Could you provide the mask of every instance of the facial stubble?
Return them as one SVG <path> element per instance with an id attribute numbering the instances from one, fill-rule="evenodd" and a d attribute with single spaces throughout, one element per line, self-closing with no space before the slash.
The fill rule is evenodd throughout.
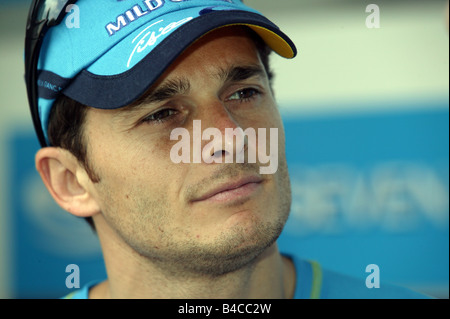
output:
<path id="1" fill-rule="evenodd" d="M 289 214 L 291 202 L 291 195 L 290 184 L 286 161 L 280 161 L 279 169 L 273 180 L 277 194 L 267 194 L 278 200 L 278 204 L 271 212 L 261 212 L 255 211 L 250 214 L 246 223 L 237 223 L 224 229 L 214 236 L 213 240 L 198 239 L 190 229 L 184 226 L 170 226 L 169 222 L 176 215 L 172 210 L 167 194 L 160 194 L 158 198 L 147 196 L 135 196 L 143 191 L 137 186 L 126 195 L 127 199 L 119 198 L 106 187 L 99 185 L 103 190 L 105 206 L 102 213 L 109 225 L 138 259 L 147 261 L 167 276 L 182 278 L 205 277 L 219 277 L 246 267 L 250 267 L 264 251 L 275 243 L 282 231 Z M 251 165 L 225 165 L 220 178 L 231 178 L 243 170 L 251 170 Z M 267 214 L 271 215 L 263 221 L 261 215 Z M 128 212 L 125 216 L 124 211 Z"/>

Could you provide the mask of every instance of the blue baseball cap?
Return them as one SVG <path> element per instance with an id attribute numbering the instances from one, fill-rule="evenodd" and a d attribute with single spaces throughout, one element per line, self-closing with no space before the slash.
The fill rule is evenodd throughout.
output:
<path id="1" fill-rule="evenodd" d="M 196 40 L 211 31 L 225 26 L 240 25 L 247 26 L 256 32 L 276 53 L 286 58 L 294 58 L 297 53 L 295 45 L 278 27 L 257 11 L 247 6 L 240 0 L 147 0 L 139 1 L 117 0 L 79 0 L 67 15 L 65 21 L 49 30 L 45 37 L 41 50 L 38 63 L 38 102 L 39 114 L 45 138 L 48 144 L 47 128 L 51 109 L 56 99 L 62 94 L 78 102 L 91 107 L 105 109 L 115 109 L 131 104 L 144 94 L 148 89 L 183 51 Z M 70 20 L 78 18 L 79 25 Z"/>

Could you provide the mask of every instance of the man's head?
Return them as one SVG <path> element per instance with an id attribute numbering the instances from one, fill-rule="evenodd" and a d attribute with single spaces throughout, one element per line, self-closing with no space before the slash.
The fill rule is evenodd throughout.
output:
<path id="1" fill-rule="evenodd" d="M 284 152 L 284 130 L 271 88 L 267 54 L 258 37 L 244 25 L 216 28 L 193 43 L 176 58 L 139 98 L 121 108 L 108 109 L 88 107 L 67 98 L 60 99 L 51 113 L 48 135 L 53 147 L 41 148 L 36 157 L 36 165 L 47 187 L 59 205 L 76 216 L 94 218 L 103 246 L 128 247 L 140 256 L 147 257 L 173 274 L 185 272 L 215 276 L 237 269 L 257 256 L 274 242 L 280 233 L 288 216 L 291 201 L 289 180 Z M 171 138 L 172 132 L 181 127 L 193 137 L 188 144 L 193 154 L 197 143 L 204 157 L 222 157 L 229 153 L 245 153 L 246 163 L 221 164 L 209 163 L 174 163 L 169 155 L 177 141 Z M 203 139 L 195 141 L 193 121 L 201 121 L 203 128 L 215 128 L 224 134 L 226 129 L 249 128 L 266 130 L 266 136 L 253 145 L 244 139 L 232 148 Z M 270 142 L 270 129 L 277 129 L 278 170 L 274 174 L 262 175 L 259 169 L 263 163 L 248 161 L 248 153 L 254 148 Z"/>

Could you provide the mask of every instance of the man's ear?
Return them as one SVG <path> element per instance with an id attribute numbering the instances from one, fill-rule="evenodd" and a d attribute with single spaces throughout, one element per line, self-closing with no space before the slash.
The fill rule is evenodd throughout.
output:
<path id="1" fill-rule="evenodd" d="M 89 191 L 90 180 L 85 170 L 75 157 L 68 151 L 60 148 L 52 147 L 47 147 L 39 150 L 35 157 L 35 162 L 36 168 L 49 192 L 57 203 L 65 210 L 78 217 L 90 217 L 100 212 L 99 206 L 95 199 Z"/>

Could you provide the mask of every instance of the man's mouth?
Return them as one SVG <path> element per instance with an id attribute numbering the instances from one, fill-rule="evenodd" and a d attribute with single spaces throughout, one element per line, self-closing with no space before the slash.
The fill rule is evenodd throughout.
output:
<path id="1" fill-rule="evenodd" d="M 241 200 L 252 195 L 256 191 L 258 190 L 263 180 L 257 176 L 248 176 L 239 179 L 227 182 L 211 188 L 192 201 L 193 203 L 198 202 L 212 202 L 221 203 L 233 201 L 237 200 Z"/>

